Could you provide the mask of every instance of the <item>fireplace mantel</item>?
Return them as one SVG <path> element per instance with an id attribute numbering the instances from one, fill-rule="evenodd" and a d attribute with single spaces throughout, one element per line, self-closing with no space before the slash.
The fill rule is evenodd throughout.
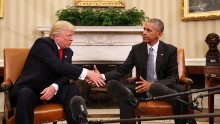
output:
<path id="1" fill-rule="evenodd" d="M 76 28 L 76 32 L 126 32 L 141 33 L 143 32 L 143 27 L 141 26 L 75 26 Z M 48 36 L 49 35 L 50 27 L 52 26 L 36 26 L 37 30 L 43 33 L 44 36 Z"/>

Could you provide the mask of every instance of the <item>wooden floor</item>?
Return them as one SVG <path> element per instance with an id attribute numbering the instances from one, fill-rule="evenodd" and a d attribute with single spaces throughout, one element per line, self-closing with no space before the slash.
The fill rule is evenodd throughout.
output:
<path id="1" fill-rule="evenodd" d="M 199 122 L 208 122 L 209 120 L 209 118 L 197 118 L 196 121 Z M 216 117 L 214 118 L 215 124 L 220 124 L 220 117 Z M 206 109 L 204 109 L 202 113 L 208 113 L 208 110 Z M 215 110 L 215 113 L 220 113 L 220 110 Z M 199 114 L 202 112 L 195 111 L 195 114 Z"/>

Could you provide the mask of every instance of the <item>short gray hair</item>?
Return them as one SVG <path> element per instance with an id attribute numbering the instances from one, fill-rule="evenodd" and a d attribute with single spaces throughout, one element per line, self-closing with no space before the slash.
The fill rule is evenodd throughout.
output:
<path id="1" fill-rule="evenodd" d="M 75 31 L 75 26 L 70 23 L 66 21 L 57 21 L 51 28 L 49 36 L 52 38 L 56 35 L 62 33 L 62 31 L 66 30 Z"/>
<path id="2" fill-rule="evenodd" d="M 155 27 L 158 31 L 163 32 L 164 30 L 164 24 L 163 23 L 160 19 L 154 18 L 150 19 L 146 22 L 149 22 L 155 24 Z"/>

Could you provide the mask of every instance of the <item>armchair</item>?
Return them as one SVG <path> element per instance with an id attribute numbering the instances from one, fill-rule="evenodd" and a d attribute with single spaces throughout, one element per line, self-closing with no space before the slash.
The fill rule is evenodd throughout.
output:
<path id="1" fill-rule="evenodd" d="M 172 105 L 167 102 L 163 101 L 155 100 L 154 101 L 140 102 L 139 103 L 139 107 L 145 112 L 143 113 L 140 112 L 136 109 L 134 112 L 137 118 L 140 118 L 142 116 L 165 116 L 174 115 L 173 110 L 173 109 Z M 185 86 L 185 87 L 188 91 L 191 90 L 191 84 L 194 82 L 190 79 L 185 77 L 185 60 L 184 49 L 180 48 L 178 48 L 177 53 L 178 69 L 179 75 L 179 79 L 180 77 L 179 83 Z M 193 110 L 189 109 L 188 112 L 188 113 L 192 114 L 194 113 Z M 189 100 L 193 99 L 192 98 L 192 96 L 190 93 L 188 96 Z M 140 124 L 141 122 L 139 121 L 138 123 Z M 196 123 L 195 121 L 194 123 Z"/>
<path id="2" fill-rule="evenodd" d="M 4 81 L 1 85 L 2 90 L 3 88 L 5 100 L 4 105 L 4 123 L 9 124 L 15 124 L 15 122 L 16 108 L 11 106 L 10 100 L 9 99 L 10 93 L 10 89 L 11 87 L 15 82 L 20 74 L 27 56 L 29 52 L 29 49 L 25 48 L 5 48 L 4 51 Z M 35 110 L 34 111 L 34 123 L 52 122 L 55 124 L 57 123 L 57 121 L 65 120 L 65 114 L 62 105 L 58 104 L 47 103 L 47 104 L 40 105 L 36 106 Z"/>

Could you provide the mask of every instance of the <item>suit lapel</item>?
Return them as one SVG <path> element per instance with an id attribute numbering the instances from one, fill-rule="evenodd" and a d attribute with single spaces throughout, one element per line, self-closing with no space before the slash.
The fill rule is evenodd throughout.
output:
<path id="1" fill-rule="evenodd" d="M 62 60 L 67 60 L 68 58 L 67 50 L 65 49 L 63 49 L 63 56 Z"/>
<path id="2" fill-rule="evenodd" d="M 156 65 L 156 72 L 158 75 L 158 72 L 163 62 L 165 54 L 164 49 L 163 42 L 159 41 L 158 51 L 157 52 Z"/>
<path id="3" fill-rule="evenodd" d="M 49 39 L 52 40 L 52 45 L 55 53 L 59 58 L 59 51 L 57 45 L 53 39 Z"/>
<path id="4" fill-rule="evenodd" d="M 58 57 L 58 59 L 60 55 L 59 54 L 59 50 L 57 45 L 53 39 L 50 39 L 54 42 L 52 42 L 53 48 L 55 53 Z M 63 49 L 63 53 L 62 60 L 63 62 L 63 58 L 65 57 L 65 49 Z"/>
<path id="5" fill-rule="evenodd" d="M 140 49 L 140 52 L 137 53 L 142 55 L 140 55 L 141 59 L 140 57 L 141 61 L 139 62 L 143 62 L 140 64 L 143 65 L 144 74 L 148 73 L 147 72 L 146 69 L 147 71 L 147 61 L 148 55 L 147 44 L 145 43 L 143 43 Z"/>

